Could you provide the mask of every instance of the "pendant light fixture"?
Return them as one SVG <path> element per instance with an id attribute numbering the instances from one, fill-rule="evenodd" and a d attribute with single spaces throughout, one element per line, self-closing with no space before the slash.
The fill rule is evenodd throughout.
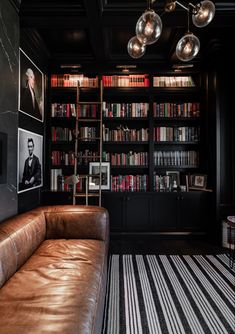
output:
<path id="1" fill-rule="evenodd" d="M 212 20 L 214 18 L 215 12 L 215 6 L 213 2 L 206 0 L 207 1 L 203 1 L 199 4 L 193 8 L 192 20 L 194 25 L 197 27 L 204 27 L 208 25 Z"/>
<path id="2" fill-rule="evenodd" d="M 166 0 L 164 8 L 165 12 L 173 12 L 177 4 L 188 12 L 188 32 L 178 41 L 176 49 L 176 54 L 179 59 L 183 61 L 188 61 L 194 58 L 198 54 L 200 47 L 200 41 L 193 33 L 189 31 L 189 14 L 192 14 L 192 22 L 197 27 L 205 27 L 211 22 L 215 14 L 215 6 L 213 2 L 209 0 L 205 0 L 195 5 L 191 3 L 186 6 L 178 1 Z M 151 4 L 156 0 L 147 0 L 148 6 L 146 10 L 137 21 L 136 28 L 136 35 L 129 40 L 127 48 L 129 55 L 133 58 L 140 58 L 145 54 L 146 46 L 155 43 L 161 35 L 162 29 L 162 22 L 160 16 L 151 8 Z"/>
<path id="3" fill-rule="evenodd" d="M 144 54 L 146 50 L 146 46 L 140 42 L 138 38 L 135 36 L 129 40 L 127 47 L 128 52 L 131 57 L 136 59 L 142 57 Z"/>
<path id="4" fill-rule="evenodd" d="M 136 35 L 138 39 L 141 43 L 145 45 L 149 45 L 155 43 L 159 38 L 161 34 L 162 30 L 162 22 L 160 16 L 157 14 L 155 12 L 151 7 L 151 0 L 149 0 L 148 3 L 148 7 L 138 20 L 136 26 Z"/>
<path id="5" fill-rule="evenodd" d="M 178 42 L 176 48 L 176 54 L 177 58 L 185 62 L 188 61 L 192 60 L 198 53 L 200 49 L 200 42 L 199 40 L 194 34 L 190 32 L 189 25 L 189 13 L 190 11 L 188 9 L 187 18 L 187 32 Z"/>

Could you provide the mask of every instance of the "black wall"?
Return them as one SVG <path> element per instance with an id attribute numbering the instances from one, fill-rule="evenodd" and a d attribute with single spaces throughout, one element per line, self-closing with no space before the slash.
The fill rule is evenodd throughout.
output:
<path id="1" fill-rule="evenodd" d="M 0 132 L 7 134 L 7 176 L 6 183 L 0 185 L 0 221 L 17 213 L 17 173 L 17 138 L 18 116 L 18 61 L 19 39 L 19 18 L 16 6 L 8 0 L 1 0 L 0 3 L 0 76 L 1 80 L 0 89 Z"/>
<path id="2" fill-rule="evenodd" d="M 28 31 L 27 29 L 20 29 L 20 47 L 27 55 L 38 68 L 43 72 L 44 76 L 44 85 L 45 89 L 44 98 L 44 123 L 41 122 L 23 113 L 19 112 L 19 128 L 21 128 L 44 136 L 44 149 L 42 170 L 43 172 L 43 184 L 45 184 L 45 162 L 47 158 L 45 155 L 45 126 L 47 110 L 47 86 L 48 61 L 49 55 L 45 46 L 43 42 L 40 38 L 38 34 L 32 30 Z M 43 187 L 30 190 L 26 192 L 20 193 L 18 196 L 18 212 L 21 213 L 33 209 L 41 204 L 41 193 Z"/>

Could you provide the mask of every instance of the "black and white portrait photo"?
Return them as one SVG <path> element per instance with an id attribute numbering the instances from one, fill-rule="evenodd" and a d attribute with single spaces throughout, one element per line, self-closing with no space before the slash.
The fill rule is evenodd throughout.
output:
<path id="1" fill-rule="evenodd" d="M 44 78 L 43 74 L 40 70 L 20 48 L 19 67 L 19 111 L 20 111 L 38 120 L 43 122 L 44 114 Z"/>
<path id="2" fill-rule="evenodd" d="M 18 193 L 26 191 L 39 187 L 43 186 L 43 177 L 42 170 L 43 162 L 42 164 L 43 150 L 43 137 L 35 133 L 19 128 L 18 131 Z"/>

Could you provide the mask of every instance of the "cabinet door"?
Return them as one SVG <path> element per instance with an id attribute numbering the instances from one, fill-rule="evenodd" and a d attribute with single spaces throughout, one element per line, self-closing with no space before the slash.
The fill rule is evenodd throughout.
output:
<path id="1" fill-rule="evenodd" d="M 142 196 L 143 195 L 133 195 L 131 194 L 126 196 L 126 207 L 125 214 L 126 212 L 125 223 L 125 230 L 129 232 L 144 232 L 149 231 L 150 227 L 150 200 L 149 198 L 146 194 Z"/>
<path id="2" fill-rule="evenodd" d="M 173 231 L 177 229 L 178 213 L 178 202 L 179 202 L 177 193 L 157 193 L 153 195 L 152 204 L 152 219 L 153 231 Z"/>
<path id="3" fill-rule="evenodd" d="M 204 193 L 197 191 L 199 192 L 194 192 L 182 193 L 180 196 L 179 204 L 180 208 L 179 213 L 179 228 L 189 230 L 200 230 L 205 229 L 205 225 L 206 219 L 207 214 L 205 209 L 206 207 L 206 197 Z"/>
<path id="4" fill-rule="evenodd" d="M 110 231 L 113 232 L 121 232 L 123 231 L 124 213 L 124 204 L 125 204 L 124 200 L 124 196 L 120 194 L 112 194 L 108 193 L 106 194 L 102 194 L 102 206 L 108 210 L 110 219 Z"/>

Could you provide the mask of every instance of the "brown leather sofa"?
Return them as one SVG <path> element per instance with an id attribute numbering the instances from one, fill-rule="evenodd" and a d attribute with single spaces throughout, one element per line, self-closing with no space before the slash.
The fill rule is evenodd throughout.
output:
<path id="1" fill-rule="evenodd" d="M 0 334 L 7 334 L 80 334 L 101 333 L 106 285 L 106 278 L 109 235 L 109 220 L 107 211 L 103 208 L 92 206 L 55 206 L 53 207 L 44 207 L 19 215 L 0 223 Z"/>

